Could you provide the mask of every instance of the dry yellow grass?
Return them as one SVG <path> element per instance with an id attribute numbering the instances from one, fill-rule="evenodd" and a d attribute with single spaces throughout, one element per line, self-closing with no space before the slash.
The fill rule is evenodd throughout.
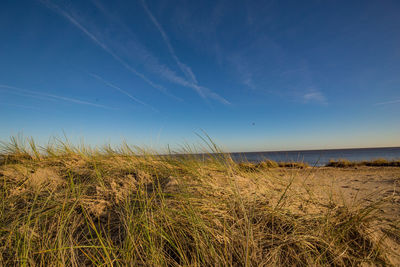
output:
<path id="1" fill-rule="evenodd" d="M 256 171 L 244 169 L 221 152 L 204 159 L 191 156 L 157 156 L 126 145 L 113 149 L 108 146 L 98 149 L 71 146 L 66 142 L 59 142 L 39 149 L 31 139 L 28 145 L 15 139 L 3 145 L 0 173 L 0 259 L 1 265 L 37 265 L 41 266 L 56 265 L 80 266 L 85 265 L 180 266 L 342 266 L 366 264 L 375 265 L 390 264 L 381 241 L 386 235 L 377 233 L 371 224 L 377 214 L 380 200 L 360 206 L 351 206 L 336 202 L 334 198 L 316 198 L 310 187 L 300 187 L 299 183 L 304 185 L 308 175 L 299 176 L 297 168 L 281 169 L 278 175 L 268 168 L 260 168 Z M 220 152 L 210 140 L 212 152 Z M 311 168 L 301 171 L 313 173 Z"/>
<path id="2" fill-rule="evenodd" d="M 377 167 L 381 166 L 392 167 L 400 167 L 400 160 L 391 160 L 391 161 L 384 159 L 380 158 L 382 159 L 377 159 L 369 161 L 350 161 L 346 159 L 332 160 L 325 166 L 330 167 L 346 167 L 365 166 L 373 166 Z"/>

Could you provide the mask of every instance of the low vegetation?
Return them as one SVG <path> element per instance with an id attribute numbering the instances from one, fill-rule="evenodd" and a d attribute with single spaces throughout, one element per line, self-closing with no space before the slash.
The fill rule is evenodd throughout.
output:
<path id="1" fill-rule="evenodd" d="M 377 203 L 361 206 L 349 206 L 331 201 L 327 203 L 319 202 L 310 194 L 292 194 L 296 168 L 306 166 L 290 163 L 287 176 L 281 179 L 270 175 L 268 170 L 283 165 L 272 161 L 266 161 L 259 164 L 235 164 L 227 154 L 218 153 L 202 159 L 190 155 L 192 151 L 187 147 L 181 151 L 188 155 L 179 157 L 165 155 L 159 156 L 124 144 L 117 148 L 106 146 L 99 148 L 91 148 L 87 146 L 72 146 L 66 141 L 56 141 L 44 147 L 38 147 L 32 139 L 26 141 L 12 138 L 10 142 L 2 144 L 0 168 L 0 265 L 44 266 L 57 265 L 81 266 L 85 265 L 148 266 L 312 266 L 320 265 L 339 266 L 351 266 L 363 264 L 385 265 L 387 260 L 370 224 L 376 214 Z M 212 152 L 220 152 L 212 141 L 207 140 Z"/>
<path id="2" fill-rule="evenodd" d="M 369 161 L 350 161 L 346 159 L 340 159 L 338 160 L 329 160 L 331 161 L 325 165 L 328 167 L 354 167 L 361 166 L 382 167 L 400 167 L 400 160 L 395 160 L 389 161 L 385 159 L 377 159 Z"/>
<path id="3" fill-rule="evenodd" d="M 274 168 L 296 168 L 301 169 L 305 168 L 310 167 L 307 163 L 299 162 L 278 162 L 270 160 L 267 160 L 256 163 L 246 162 L 241 162 L 237 164 L 237 166 L 240 170 L 247 171 L 263 171 L 267 169 Z"/>

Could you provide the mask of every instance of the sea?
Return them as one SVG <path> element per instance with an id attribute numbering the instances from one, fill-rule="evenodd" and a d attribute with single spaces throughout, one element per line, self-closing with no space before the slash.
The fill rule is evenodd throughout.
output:
<path id="1" fill-rule="evenodd" d="M 346 159 L 352 161 L 368 161 L 376 159 L 396 160 L 400 160 L 400 147 L 387 147 L 383 148 L 367 148 L 345 149 L 314 150 L 281 151 L 271 152 L 254 152 L 230 153 L 233 160 L 237 162 L 244 162 L 244 161 L 256 163 L 267 159 L 279 162 L 281 161 L 288 162 L 303 162 L 313 166 L 323 166 L 332 160 Z"/>

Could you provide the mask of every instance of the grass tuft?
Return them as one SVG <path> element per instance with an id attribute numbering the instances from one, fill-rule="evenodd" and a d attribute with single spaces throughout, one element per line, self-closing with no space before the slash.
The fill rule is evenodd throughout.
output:
<path id="1" fill-rule="evenodd" d="M 0 167 L 0 261 L 3 266 L 24 265 L 52 265 L 193 266 L 314 266 L 318 265 L 341 266 L 367 264 L 384 265 L 388 261 L 373 236 L 370 223 L 377 214 L 374 204 L 362 207 L 350 207 L 337 204 L 328 206 L 311 203 L 315 211 L 303 214 L 291 204 L 295 202 L 296 195 L 291 193 L 293 181 L 274 183 L 267 171 L 271 168 L 285 167 L 306 168 L 307 164 L 265 161 L 258 164 L 244 163 L 237 164 L 207 136 L 204 140 L 209 149 L 209 157 L 193 156 L 193 148 L 185 145 L 183 155 L 157 155 L 146 150 L 124 144 L 116 148 L 107 145 L 100 148 L 92 148 L 84 145 L 74 146 L 67 141 L 56 140 L 44 147 L 37 146 L 32 139 L 27 142 L 13 138 L 7 143 L 2 143 L 3 160 Z"/>

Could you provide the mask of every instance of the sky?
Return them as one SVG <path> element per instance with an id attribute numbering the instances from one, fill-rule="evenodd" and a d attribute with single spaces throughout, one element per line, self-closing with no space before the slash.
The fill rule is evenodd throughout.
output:
<path id="1" fill-rule="evenodd" d="M 129 1 L 83 0 L 1 0 L 0 6 L 0 141 L 15 135 L 31 136 L 43 143 L 51 137 L 67 136 L 73 143 L 82 140 L 91 145 L 117 144 L 124 140 L 129 143 L 162 151 L 168 145 L 174 148 L 186 144 L 197 145 L 203 143 L 197 134 L 207 133 L 223 150 L 234 152 L 368 147 L 400 146 L 400 2 L 385 0 L 342 1 L 338 0 L 281 1 L 221 0 L 206 1 L 176 0 L 135 0 Z"/>

